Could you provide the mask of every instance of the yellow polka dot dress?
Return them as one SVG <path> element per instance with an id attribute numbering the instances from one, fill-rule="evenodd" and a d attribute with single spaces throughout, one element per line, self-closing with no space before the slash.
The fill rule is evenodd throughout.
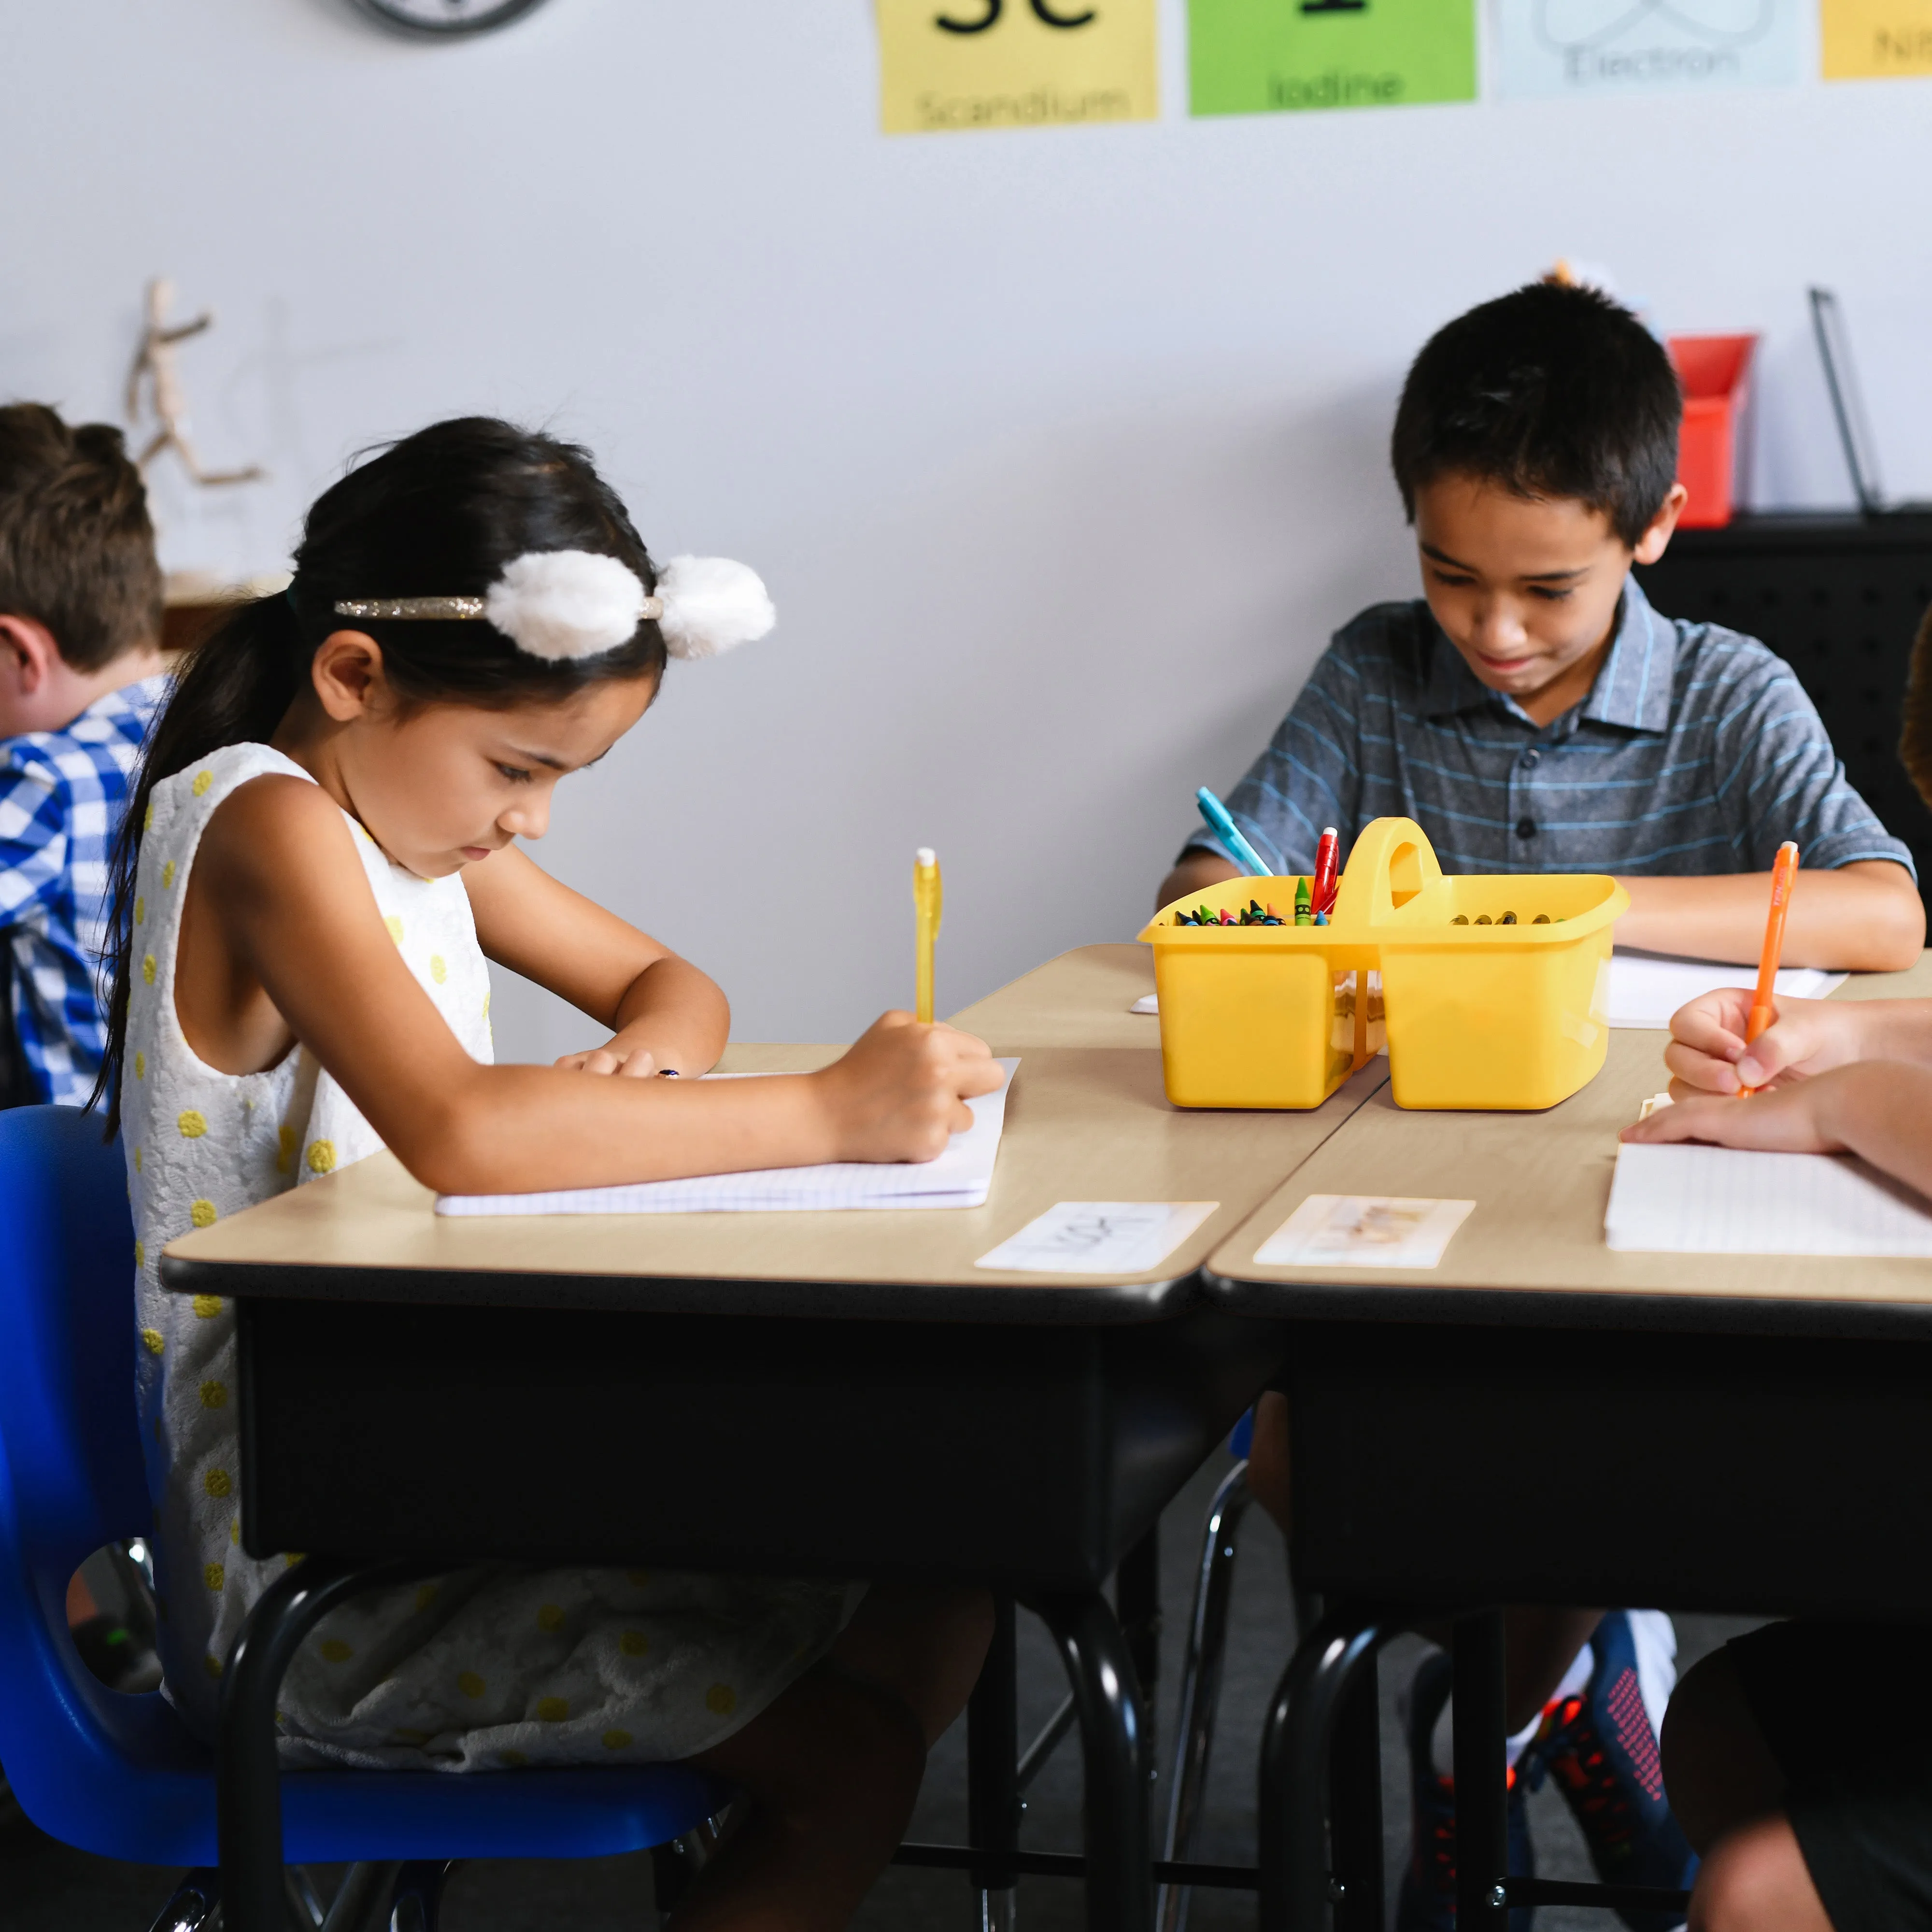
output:
<path id="1" fill-rule="evenodd" d="M 693 1756 L 747 1724 L 826 1648 L 855 1608 L 863 1586 L 710 1576 L 646 1569 L 537 1570 L 487 1566 L 356 1599 L 326 1619 L 290 1667 L 280 1701 L 282 1760 L 286 1766 L 484 1770 L 543 1764 L 665 1762 Z M 264 1073 L 226 1076 L 200 1061 L 179 1029 L 174 998 L 181 910 L 199 840 L 212 814 L 237 787 L 262 774 L 308 775 L 268 746 L 227 746 L 155 787 L 140 853 L 122 1118 L 136 1232 L 137 1396 L 157 1527 L 155 1548 L 165 1690 L 194 1730 L 213 1736 L 224 1661 L 251 1604 L 296 1556 L 253 1558 L 240 1546 L 241 1476 L 233 1312 L 220 1298 L 163 1293 L 156 1270 L 162 1249 L 176 1237 L 364 1158 L 382 1144 L 346 1095 L 303 1048 Z M 404 959 L 460 1042 L 478 1060 L 490 1060 L 488 974 L 460 877 L 427 881 L 394 865 L 353 820 L 348 823 L 377 908 Z"/>

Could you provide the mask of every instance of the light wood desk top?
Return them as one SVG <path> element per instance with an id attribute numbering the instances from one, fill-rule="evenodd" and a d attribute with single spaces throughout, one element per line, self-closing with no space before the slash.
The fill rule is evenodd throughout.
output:
<path id="1" fill-rule="evenodd" d="M 1932 1322 L 1932 1265 L 1922 1260 L 1618 1253 L 1604 1244 L 1604 1221 L 1621 1129 L 1637 1118 L 1642 1100 L 1667 1085 L 1662 1031 L 1613 1030 L 1604 1070 L 1576 1096 L 1542 1113 L 1403 1112 L 1383 1087 L 1210 1257 L 1207 1282 L 1217 1300 L 1242 1312 L 1340 1318 L 1852 1331 Z M 1264 1267 L 1254 1253 L 1310 1194 L 1379 1194 L 1474 1201 L 1477 1204 L 1434 1270 Z M 1855 976 L 1834 998 L 1880 998 L 1932 996 L 1932 952 L 1906 974 Z"/>
<path id="2" fill-rule="evenodd" d="M 1319 1109 L 1307 1113 L 1178 1112 L 1164 1100 L 1156 1021 L 1124 1010 L 1153 981 L 1145 948 L 1108 945 L 1078 950 L 1048 964 L 956 1016 L 1000 1052 L 1020 1055 L 990 1200 L 980 1209 L 570 1216 L 436 1217 L 430 1196 L 388 1154 L 375 1156 L 170 1243 L 161 1264 L 164 1285 L 177 1292 L 260 1296 L 660 1309 L 663 1310 L 1057 1323 L 1148 1320 L 1180 1311 L 1201 1262 L 1386 1078 L 1386 1063 L 1371 1064 Z M 1155 1274 L 1116 1278 L 991 1272 L 974 1260 L 1060 1200 L 1218 1200 L 1221 1207 Z M 836 1055 L 836 1047 L 734 1046 L 724 1065 L 740 1072 L 810 1069 Z"/>

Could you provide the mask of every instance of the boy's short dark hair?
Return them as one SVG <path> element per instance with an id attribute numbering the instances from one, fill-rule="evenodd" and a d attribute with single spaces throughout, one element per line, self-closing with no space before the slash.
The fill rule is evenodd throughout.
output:
<path id="1" fill-rule="evenodd" d="M 1666 350 L 1629 310 L 1590 287 L 1538 282 L 1477 307 L 1438 331 L 1419 353 L 1408 376 L 1396 416 L 1390 449 L 1395 476 L 1412 522 L 1419 490 L 1445 474 L 1466 474 L 1526 497 L 1574 499 L 1606 515 L 1621 542 L 1633 548 L 1656 516 L 1677 476 L 1682 393 Z"/>
<path id="2" fill-rule="evenodd" d="M 1899 750 L 1901 762 L 1922 798 L 1932 807 L 1932 609 L 1928 609 L 1918 628 L 1911 654 L 1907 687 L 1904 695 L 1903 728 Z"/>
<path id="3" fill-rule="evenodd" d="M 144 484 L 117 428 L 100 423 L 70 427 L 51 407 L 23 403 L 0 406 L 0 613 L 33 619 L 47 627 L 65 661 L 77 671 L 96 671 L 130 650 L 160 639 L 163 584 Z"/>

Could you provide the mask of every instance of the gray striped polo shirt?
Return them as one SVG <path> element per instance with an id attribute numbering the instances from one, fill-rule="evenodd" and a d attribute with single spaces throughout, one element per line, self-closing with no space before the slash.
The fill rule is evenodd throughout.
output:
<path id="1" fill-rule="evenodd" d="M 1768 870 L 1780 842 L 1796 839 L 1805 867 L 1831 868 L 1866 859 L 1913 862 L 1847 782 L 1816 712 L 1790 668 L 1760 642 L 1721 627 L 1662 618 L 1633 578 L 1626 583 L 1612 649 L 1587 699 L 1547 725 L 1536 725 L 1513 699 L 1479 682 L 1422 601 L 1372 606 L 1336 635 L 1270 742 L 1226 801 L 1233 818 L 1261 854 L 1286 874 L 1312 872 L 1321 828 L 1336 826 L 1345 854 L 1364 826 L 1377 816 L 1403 814 L 1421 824 L 1446 872 L 1588 872 L 1690 875 Z M 1227 854 L 1203 826 L 1184 848 Z"/>

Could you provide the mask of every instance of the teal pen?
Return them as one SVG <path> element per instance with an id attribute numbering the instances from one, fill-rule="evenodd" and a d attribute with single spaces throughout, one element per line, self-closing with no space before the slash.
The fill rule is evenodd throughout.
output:
<path id="1" fill-rule="evenodd" d="M 1203 818 L 1228 848 L 1236 862 L 1245 866 L 1250 876 L 1272 877 L 1270 869 L 1240 832 L 1220 800 L 1204 786 L 1197 790 L 1197 801 Z"/>

